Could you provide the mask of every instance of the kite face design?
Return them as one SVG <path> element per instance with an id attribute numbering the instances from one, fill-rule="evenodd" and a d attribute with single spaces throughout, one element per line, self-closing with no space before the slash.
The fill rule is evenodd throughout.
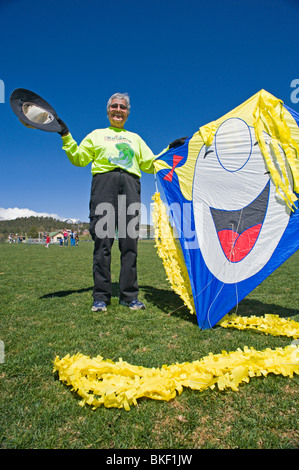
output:
<path id="1" fill-rule="evenodd" d="M 213 143 L 210 147 L 203 146 L 198 155 L 195 168 L 193 187 L 193 207 L 195 224 L 198 241 L 205 262 L 208 268 L 216 278 L 226 283 L 232 283 L 239 282 L 255 274 L 265 265 L 272 255 L 288 224 L 291 211 L 279 199 L 275 187 L 270 178 L 262 155 L 254 134 L 254 129 L 248 126 L 246 122 L 238 118 L 232 118 L 223 122 L 217 130 Z M 284 153 L 280 148 L 281 155 L 284 159 Z"/>
<path id="2" fill-rule="evenodd" d="M 299 183 L 299 115 L 265 90 L 262 90 L 245 102 L 219 119 L 201 127 L 181 146 L 167 151 L 155 161 L 155 167 L 165 194 L 179 239 L 181 250 L 177 250 L 178 259 L 182 252 L 184 269 L 178 277 L 178 268 L 173 269 L 173 276 L 164 254 L 168 277 L 174 289 L 187 305 L 192 301 L 196 312 L 199 327 L 204 329 L 213 327 L 245 297 L 295 252 L 299 249 L 299 214 L 298 205 Z M 167 240 L 163 250 L 167 252 Z M 170 250 L 168 257 L 173 256 Z"/>

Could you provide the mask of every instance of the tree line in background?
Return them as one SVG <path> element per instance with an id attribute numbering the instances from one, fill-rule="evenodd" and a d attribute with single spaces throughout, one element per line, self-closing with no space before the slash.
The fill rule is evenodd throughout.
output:
<path id="1" fill-rule="evenodd" d="M 52 232 L 64 229 L 75 230 L 80 231 L 89 229 L 89 223 L 78 223 L 80 224 L 67 223 L 63 221 L 49 217 L 31 217 L 24 217 L 11 220 L 4 220 L 0 221 L 0 242 L 7 241 L 9 235 L 12 234 L 20 236 L 26 236 L 34 238 L 38 238 L 40 233 Z"/>
<path id="2" fill-rule="evenodd" d="M 0 220 L 0 243 L 8 241 L 9 235 L 21 237 L 35 238 L 39 238 L 39 234 L 43 234 L 58 231 L 63 229 L 77 231 L 79 235 L 84 231 L 89 230 L 89 222 L 70 223 L 49 217 L 36 217 L 33 216 L 29 217 L 24 217 L 11 220 Z M 142 238 L 153 238 L 152 234 L 153 228 L 149 225 L 142 225 L 141 223 L 140 228 L 144 232 Z"/>

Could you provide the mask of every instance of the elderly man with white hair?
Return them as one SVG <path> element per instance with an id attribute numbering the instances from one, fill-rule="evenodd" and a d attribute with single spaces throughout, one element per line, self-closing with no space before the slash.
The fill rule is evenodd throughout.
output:
<path id="1" fill-rule="evenodd" d="M 65 123 L 59 118 L 62 129 L 59 133 L 62 137 L 64 149 L 71 163 L 77 166 L 85 166 L 91 163 L 92 181 L 90 203 L 90 232 L 94 241 L 93 270 L 94 286 L 92 311 L 105 311 L 111 299 L 112 290 L 111 285 L 111 250 L 117 229 L 121 261 L 119 284 L 119 303 L 132 309 L 144 309 L 145 305 L 137 299 L 139 290 L 137 279 L 137 251 L 140 205 L 140 183 L 141 171 L 148 173 L 154 173 L 153 161 L 156 157 L 138 134 L 125 130 L 124 126 L 130 113 L 130 100 L 128 94 L 116 93 L 109 98 L 107 105 L 107 113 L 110 124 L 107 128 L 94 130 L 84 138 L 80 145 L 77 145 Z M 181 145 L 180 139 L 168 146 Z"/>

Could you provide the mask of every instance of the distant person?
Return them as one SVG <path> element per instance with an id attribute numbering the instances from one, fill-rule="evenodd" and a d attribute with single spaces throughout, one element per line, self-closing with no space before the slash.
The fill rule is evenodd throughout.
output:
<path id="1" fill-rule="evenodd" d="M 46 248 L 48 248 L 50 243 L 50 239 L 49 235 L 47 235 L 46 240 Z"/>
<path id="2" fill-rule="evenodd" d="M 64 245 L 67 246 L 68 244 L 68 231 L 67 233 L 66 228 L 63 233 L 64 241 Z"/>
<path id="3" fill-rule="evenodd" d="M 71 231 L 70 238 L 71 242 L 71 246 L 75 246 L 75 235 L 73 231 Z"/>
<path id="4" fill-rule="evenodd" d="M 72 164 L 83 167 L 91 163 L 92 180 L 90 204 L 90 233 L 94 241 L 93 268 L 94 287 L 92 311 L 106 311 L 111 298 L 111 250 L 115 236 L 115 230 L 118 229 L 119 248 L 121 253 L 121 263 L 119 281 L 119 303 L 132 309 L 144 309 L 145 305 L 138 299 L 139 288 L 137 280 L 137 247 L 139 227 L 140 207 L 140 183 L 141 171 L 148 173 L 154 173 L 153 162 L 156 158 L 150 149 L 138 134 L 125 130 L 124 126 L 130 113 L 130 100 L 127 94 L 116 93 L 109 98 L 107 105 L 107 111 L 110 127 L 103 129 L 96 129 L 85 137 L 79 146 L 70 133 L 65 123 L 59 119 L 62 129 L 61 134 L 63 142 L 63 148 Z M 174 146 L 179 142 L 176 141 L 169 146 Z"/>

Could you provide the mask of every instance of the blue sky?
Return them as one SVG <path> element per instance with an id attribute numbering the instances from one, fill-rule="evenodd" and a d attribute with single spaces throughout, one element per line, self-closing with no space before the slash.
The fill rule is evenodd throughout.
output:
<path id="1" fill-rule="evenodd" d="M 292 81 L 299 78 L 298 47 L 299 4 L 297 0 L 213 0 L 209 2 L 198 0 L 132 0 L 107 2 L 99 0 L 0 0 L 0 29 L 1 51 L 0 78 L 5 86 L 5 102 L 0 103 L 0 208 L 26 208 L 39 213 L 55 214 L 87 221 L 91 178 L 90 165 L 84 168 L 77 168 L 70 163 L 61 147 L 60 135 L 25 128 L 14 115 L 9 104 L 9 96 L 15 88 L 27 88 L 39 94 L 50 103 L 65 122 L 78 143 L 92 130 L 110 125 L 106 114 L 106 102 L 115 91 L 128 92 L 131 98 L 131 112 L 125 128 L 139 134 L 156 154 L 178 137 L 192 135 L 201 126 L 218 118 L 243 102 L 262 88 L 283 100 L 285 104 L 299 112 L 299 103 L 291 102 Z M 142 175 L 142 201 L 148 210 L 141 222 L 150 222 L 149 216 L 151 197 L 155 190 L 154 175 Z"/>

